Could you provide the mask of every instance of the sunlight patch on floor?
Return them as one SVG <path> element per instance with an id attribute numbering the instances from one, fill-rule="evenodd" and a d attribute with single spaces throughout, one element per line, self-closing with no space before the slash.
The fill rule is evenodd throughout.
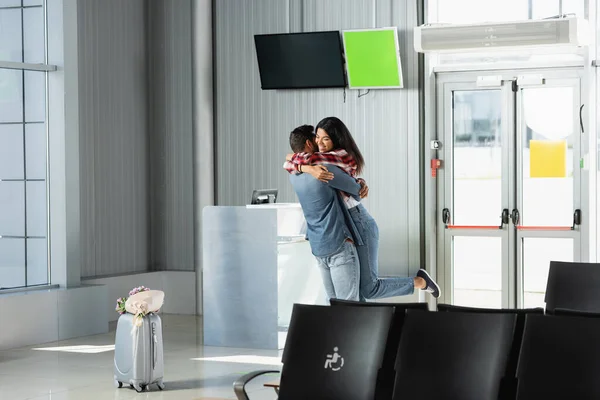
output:
<path id="1" fill-rule="evenodd" d="M 263 365 L 278 366 L 282 365 L 280 357 L 273 357 L 250 355 L 237 355 L 233 356 L 213 357 L 192 358 L 191 360 L 198 361 L 211 361 L 232 363 L 253 364 Z"/>
<path id="2" fill-rule="evenodd" d="M 93 354 L 106 352 L 110 351 L 114 351 L 116 345 L 112 344 L 113 345 L 84 345 L 66 346 L 54 347 L 34 348 L 31 350 L 44 351 L 56 351 L 61 352 L 82 353 Z"/>

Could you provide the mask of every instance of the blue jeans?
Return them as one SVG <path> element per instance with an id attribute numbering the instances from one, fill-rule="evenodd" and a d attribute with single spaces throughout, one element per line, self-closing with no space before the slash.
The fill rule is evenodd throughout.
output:
<path id="1" fill-rule="evenodd" d="M 376 222 L 363 205 L 359 205 L 348 210 L 365 244 L 362 246 L 356 246 L 360 263 L 360 300 L 409 295 L 414 292 L 414 278 L 403 277 L 383 278 L 378 278 L 378 260 L 379 230 Z"/>
<path id="2" fill-rule="evenodd" d="M 334 298 L 359 301 L 359 278 L 360 272 L 359 259 L 357 254 L 357 250 L 354 244 L 346 241 L 338 252 L 328 257 L 316 257 L 328 300 Z"/>

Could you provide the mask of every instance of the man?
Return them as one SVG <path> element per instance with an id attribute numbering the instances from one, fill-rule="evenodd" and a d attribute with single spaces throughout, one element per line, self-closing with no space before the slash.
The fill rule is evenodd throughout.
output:
<path id="1" fill-rule="evenodd" d="M 328 265 L 329 259 L 315 253 L 315 246 L 320 253 L 321 249 L 319 242 L 314 246 L 310 234 L 311 247 L 318 260 L 327 294 L 329 298 L 337 296 L 335 285 L 347 288 L 347 282 L 355 281 L 355 271 L 353 263 L 358 263 L 359 267 L 358 279 L 360 280 L 359 295 L 360 300 L 412 294 L 415 289 L 425 290 L 437 298 L 440 294 L 439 286 L 424 269 L 420 269 L 414 278 L 400 277 L 379 278 L 377 269 L 378 234 L 375 238 L 371 230 L 364 227 L 374 223 L 377 230 L 375 221 L 361 205 L 355 206 L 348 210 L 342 196 L 334 196 L 338 201 L 324 204 L 320 202 L 315 203 L 310 199 L 315 193 L 303 193 L 306 187 L 294 185 L 302 206 L 309 228 L 311 224 L 308 220 L 307 210 L 321 225 L 325 222 L 333 225 L 332 232 L 344 233 L 345 247 L 337 248 L 340 254 L 350 251 L 358 259 L 333 253 L 335 265 Z M 320 153 L 317 162 L 321 165 L 312 166 L 300 164 L 292 165 L 288 162 L 284 167 L 295 177 L 294 171 L 310 171 L 313 180 L 328 186 L 331 190 L 339 189 L 351 195 L 358 201 L 368 193 L 368 188 L 361 179 L 360 197 L 356 194 L 357 183 L 348 173 L 344 173 L 336 166 L 347 167 L 348 161 L 338 155 L 327 153 Z M 294 153 L 313 154 L 316 148 L 312 126 L 305 125 L 295 129 L 290 136 L 290 145 Z M 328 246 L 330 252 L 342 238 L 334 235 L 333 242 Z M 335 213 L 333 220 L 325 220 L 330 209 Z M 305 173 L 304 183 L 311 184 L 310 180 Z M 359 247 L 351 246 L 353 236 Z M 298 178 L 292 178 L 292 185 Z M 337 203 L 337 207 L 330 206 Z M 324 239 L 316 235 L 319 240 Z"/>
<path id="2" fill-rule="evenodd" d="M 335 166 L 327 164 L 326 169 L 333 174 L 332 179 L 327 183 L 322 182 L 307 174 L 290 174 L 290 180 L 301 204 L 307 225 L 307 235 L 313 255 L 317 258 L 323 281 L 328 298 L 334 298 L 359 301 L 360 285 L 360 267 L 355 243 L 361 245 L 362 241 L 356 230 L 348 227 L 347 211 L 341 202 L 337 190 L 341 190 L 359 200 L 359 192 L 362 186 L 354 179 Z M 300 145 L 303 150 L 314 151 L 315 147 L 314 139 L 306 140 L 305 134 L 309 127 L 305 126 L 295 129 L 290 136 L 290 146 L 295 150 Z"/>

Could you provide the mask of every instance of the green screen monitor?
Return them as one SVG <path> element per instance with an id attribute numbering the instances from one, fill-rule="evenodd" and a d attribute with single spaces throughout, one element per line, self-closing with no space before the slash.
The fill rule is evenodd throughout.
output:
<path id="1" fill-rule="evenodd" d="M 399 51 L 397 28 L 383 28 L 379 29 L 357 30 L 342 31 L 349 87 L 357 89 L 403 88 L 402 72 Z"/>

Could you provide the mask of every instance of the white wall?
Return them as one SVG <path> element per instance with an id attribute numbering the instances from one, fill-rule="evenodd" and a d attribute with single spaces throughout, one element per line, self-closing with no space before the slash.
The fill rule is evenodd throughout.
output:
<path id="1" fill-rule="evenodd" d="M 127 297 L 131 289 L 142 285 L 152 289 L 165 291 L 165 296 L 164 305 L 161 310 L 162 313 L 192 315 L 196 314 L 196 273 L 189 271 L 159 271 L 153 272 L 85 280 L 85 284 L 105 285 L 107 293 L 107 297 L 102 307 L 108 314 L 108 321 L 116 321 L 120 315 L 115 311 L 116 301 L 118 297 Z"/>
<path id="2" fill-rule="evenodd" d="M 77 288 L 61 289 L 37 290 L 0 295 L 0 350 L 51 342 L 77 337 L 104 333 L 108 332 L 108 320 L 109 314 L 104 306 L 107 301 L 107 286 L 85 285 Z"/>
<path id="3" fill-rule="evenodd" d="M 165 292 L 165 301 L 161 313 L 196 315 L 196 273 L 188 271 L 162 271 L 157 272 L 85 280 L 83 286 L 65 289 L 32 290 L 0 295 L 0 350 L 52 342 L 78 337 L 99 334 L 108 332 L 109 322 L 116 321 L 120 315 L 115 311 L 117 297 L 126 297 L 131 289 L 141 285 Z"/>

